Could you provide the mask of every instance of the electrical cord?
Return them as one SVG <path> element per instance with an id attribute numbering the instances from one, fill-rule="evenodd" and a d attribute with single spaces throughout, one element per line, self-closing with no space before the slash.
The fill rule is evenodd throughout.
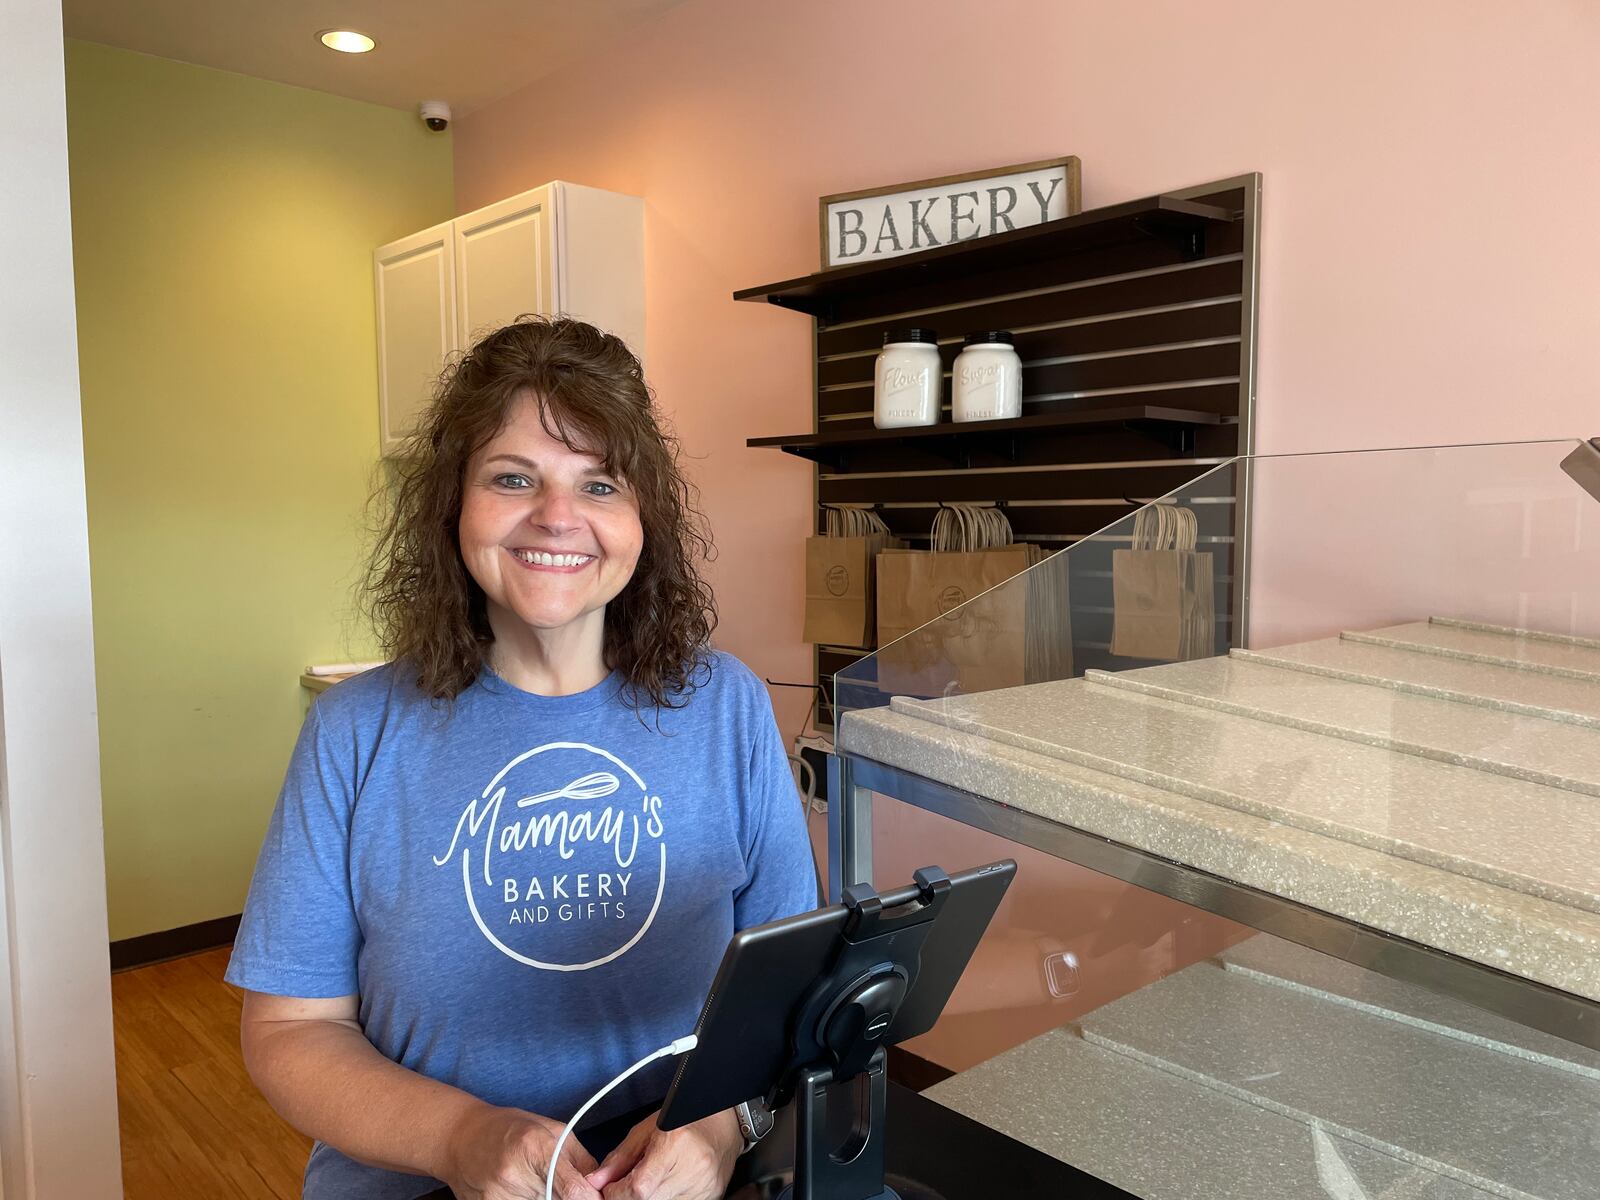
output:
<path id="1" fill-rule="evenodd" d="M 797 754 L 788 754 L 790 763 L 799 768 L 796 782 L 803 808 L 803 816 L 809 844 L 811 817 L 818 809 L 816 772 L 812 764 Z M 818 905 L 823 904 L 828 891 L 813 847 L 811 854 L 818 890 Z"/>
<path id="2" fill-rule="evenodd" d="M 667 1044 L 635 1063 L 613 1079 L 588 1099 L 577 1111 L 563 1129 L 555 1145 L 547 1174 L 545 1200 L 553 1200 L 553 1183 L 557 1164 L 566 1141 L 580 1120 L 603 1098 L 616 1087 L 637 1072 L 658 1059 L 680 1055 L 694 1049 L 697 1044 L 697 1035 L 691 1034 Z M 796 784 L 808 825 L 811 814 L 816 811 L 816 774 L 811 764 L 798 755 L 789 755 L 789 760 L 800 768 L 801 778 Z M 813 853 L 813 866 L 816 874 L 820 898 L 826 891 L 819 867 Z"/>
<path id="3" fill-rule="evenodd" d="M 808 819 L 818 809 L 816 772 L 812 764 L 799 754 L 788 754 L 790 763 L 799 768 L 799 778 L 796 782 L 804 812 Z"/>
<path id="4" fill-rule="evenodd" d="M 589 1112 L 592 1107 L 617 1086 L 641 1069 L 658 1059 L 680 1055 L 694 1049 L 697 1044 L 697 1035 L 690 1034 L 654 1051 L 622 1072 L 590 1097 L 577 1111 L 564 1128 L 556 1143 L 547 1173 L 545 1200 L 552 1200 L 554 1175 L 564 1144 L 580 1120 Z"/>

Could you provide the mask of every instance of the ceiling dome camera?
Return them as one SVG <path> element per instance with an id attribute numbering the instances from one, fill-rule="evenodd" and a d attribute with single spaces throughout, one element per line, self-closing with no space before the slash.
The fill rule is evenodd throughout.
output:
<path id="1" fill-rule="evenodd" d="M 435 132 L 442 132 L 448 127 L 451 117 L 451 111 L 447 102 L 436 100 L 422 101 L 419 107 L 419 115 L 428 128 Z"/>

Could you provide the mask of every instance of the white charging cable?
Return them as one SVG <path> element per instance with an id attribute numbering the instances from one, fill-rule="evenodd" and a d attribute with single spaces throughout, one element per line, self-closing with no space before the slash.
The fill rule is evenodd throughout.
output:
<path id="1" fill-rule="evenodd" d="M 575 1127 L 591 1108 L 616 1087 L 637 1072 L 658 1059 L 677 1056 L 694 1049 L 697 1044 L 697 1035 L 690 1034 L 658 1049 L 629 1067 L 605 1085 L 585 1102 L 566 1125 L 556 1143 L 547 1174 L 545 1200 L 552 1200 L 554 1175 L 564 1144 Z"/>

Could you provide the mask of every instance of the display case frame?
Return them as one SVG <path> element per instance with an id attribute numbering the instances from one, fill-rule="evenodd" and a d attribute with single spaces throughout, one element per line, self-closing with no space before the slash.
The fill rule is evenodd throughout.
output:
<path id="1" fill-rule="evenodd" d="M 830 897 L 838 897 L 849 883 L 872 883 L 874 794 L 950 819 L 1069 862 L 1397 980 L 1419 984 L 1514 1021 L 1592 1049 L 1600 1050 L 1600 1003 L 1529 980 L 1195 868 L 850 752 L 836 752 L 830 761 L 828 833 Z"/>

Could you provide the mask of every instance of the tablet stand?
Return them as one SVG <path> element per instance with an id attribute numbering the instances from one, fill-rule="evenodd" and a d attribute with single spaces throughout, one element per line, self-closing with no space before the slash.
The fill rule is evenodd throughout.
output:
<path id="1" fill-rule="evenodd" d="M 884 1146 L 887 1091 L 887 1054 L 879 1046 L 866 1067 L 868 1098 L 864 1113 L 859 1102 L 845 1144 L 835 1150 L 827 1145 L 828 1088 L 837 1082 L 828 1068 L 812 1068 L 801 1073 L 794 1101 L 796 1124 L 794 1183 L 781 1192 L 777 1200 L 903 1200 L 885 1181 Z"/>
<path id="2" fill-rule="evenodd" d="M 923 944 L 934 926 L 952 887 L 949 877 L 937 867 L 927 867 L 914 874 L 919 903 L 908 913 L 887 912 L 875 890 L 862 884 L 846 888 L 842 899 L 848 913 L 837 959 L 825 978 L 833 983 L 818 988 L 803 1007 L 798 1029 L 815 1029 L 820 1059 L 798 1073 L 794 1103 L 796 1123 L 795 1182 L 778 1200 L 902 1200 L 884 1180 L 884 1144 L 887 1091 L 887 1054 L 882 1041 L 914 981 Z M 865 1088 L 857 1087 L 848 1131 L 841 1146 L 829 1147 L 828 1103 L 840 1101 L 840 1086 L 865 1073 Z"/>
<path id="3" fill-rule="evenodd" d="M 880 894 L 864 884 L 845 888 L 841 903 L 738 931 L 730 941 L 695 1029 L 699 1044 L 681 1060 L 656 1121 L 662 1130 L 676 1129 L 758 1096 L 774 1111 L 793 1101 L 794 1182 L 781 1193 L 781 1200 L 937 1200 L 926 1187 L 895 1173 L 886 1181 L 887 1046 L 932 1030 L 1017 871 L 1015 861 L 1003 860 L 949 874 L 934 866 L 916 871 L 913 884 Z M 756 1185 L 760 1197 L 773 1197 L 778 1179 L 768 1175 Z"/>

